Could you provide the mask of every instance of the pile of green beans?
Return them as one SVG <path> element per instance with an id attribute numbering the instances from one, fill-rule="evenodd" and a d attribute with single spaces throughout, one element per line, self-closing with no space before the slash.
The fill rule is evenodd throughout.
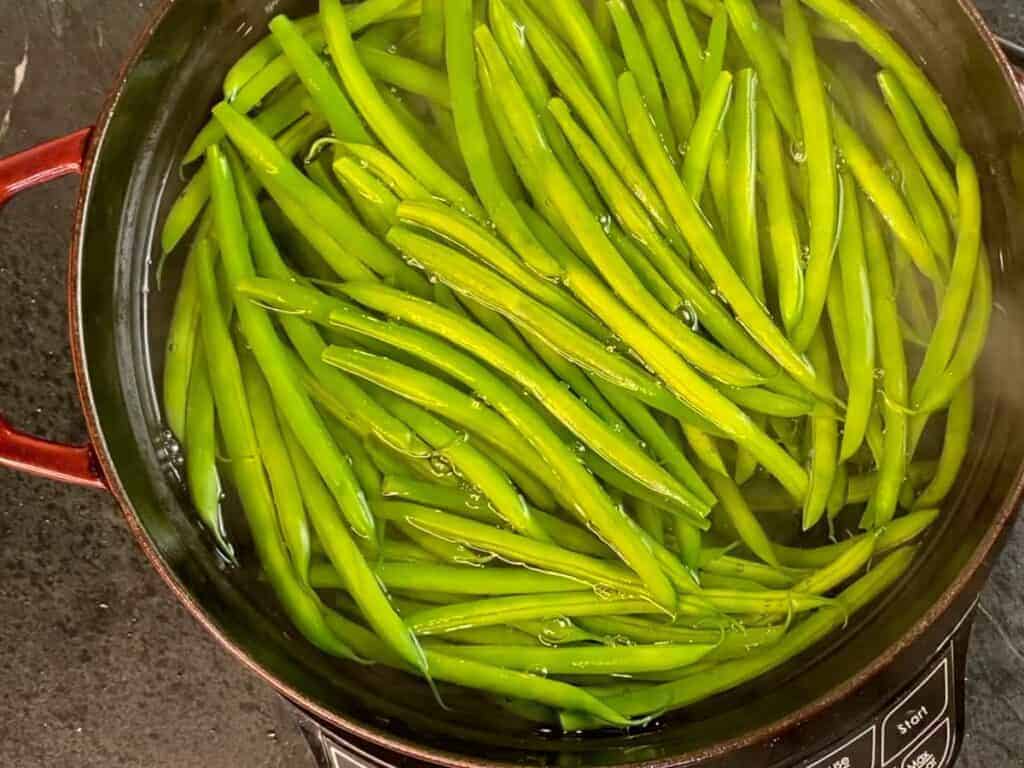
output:
<path id="1" fill-rule="evenodd" d="M 530 728 L 632 727 L 749 681 L 820 641 L 900 579 L 952 491 L 968 453 L 975 399 L 973 370 L 984 348 L 992 306 L 992 278 L 983 239 L 980 179 L 941 96 L 888 32 L 848 0 L 365 0 L 320 0 L 318 13 L 298 20 L 281 17 L 224 78 L 224 96 L 184 156 L 191 177 L 164 220 L 161 264 L 182 251 L 164 366 L 163 403 L 167 426 L 181 443 L 196 519 L 231 567 L 258 568 L 303 639 L 325 653 L 472 688 Z"/>

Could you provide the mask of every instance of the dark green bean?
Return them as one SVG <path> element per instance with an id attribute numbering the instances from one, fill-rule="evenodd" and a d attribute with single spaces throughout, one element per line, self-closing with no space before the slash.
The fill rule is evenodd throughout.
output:
<path id="1" fill-rule="evenodd" d="M 839 445 L 838 416 L 829 404 L 820 402 L 815 405 L 811 420 L 811 456 L 810 485 L 803 509 L 803 528 L 806 532 L 816 525 L 825 514 L 837 470 Z M 809 350 L 812 362 L 823 380 L 831 380 L 829 353 L 824 335 L 820 328 L 812 340 Z"/>

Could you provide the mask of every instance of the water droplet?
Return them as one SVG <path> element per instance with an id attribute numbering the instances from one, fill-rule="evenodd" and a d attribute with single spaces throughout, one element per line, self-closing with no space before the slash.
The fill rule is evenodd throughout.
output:
<path id="1" fill-rule="evenodd" d="M 802 140 L 793 140 L 790 144 L 790 154 L 793 161 L 799 165 L 805 164 L 807 157 L 806 148 Z"/>

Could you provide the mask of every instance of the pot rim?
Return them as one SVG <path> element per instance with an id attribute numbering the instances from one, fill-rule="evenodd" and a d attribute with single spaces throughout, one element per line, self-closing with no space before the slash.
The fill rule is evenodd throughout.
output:
<path id="1" fill-rule="evenodd" d="M 121 97 L 129 73 L 139 61 L 157 27 L 178 0 L 161 0 L 135 41 L 98 116 L 85 159 L 75 211 L 68 271 L 69 332 L 76 382 L 88 432 L 107 487 L 116 500 L 132 534 L 157 573 L 187 610 L 230 654 L 279 693 L 327 725 L 405 757 L 451 768 L 491 768 L 513 764 L 478 760 L 442 750 L 431 749 L 353 721 L 310 700 L 304 693 L 278 679 L 227 636 L 181 583 L 156 548 L 140 520 L 117 473 L 100 424 L 89 377 L 82 325 L 81 266 L 84 246 L 83 233 L 94 184 L 94 178 L 111 119 Z M 889 667 L 896 657 L 916 642 L 963 597 L 1014 518 L 1024 495 L 1024 462 L 1018 468 L 1012 489 L 1002 502 L 999 513 L 954 582 L 906 633 L 855 675 L 812 702 L 774 722 L 709 747 L 669 758 L 620 764 L 618 768 L 663 768 L 672 765 L 697 763 L 767 742 L 848 698 Z M 956 0 L 996 60 L 1004 78 L 1012 87 L 1019 115 L 1024 124 L 1024 88 L 994 35 L 972 0 Z"/>

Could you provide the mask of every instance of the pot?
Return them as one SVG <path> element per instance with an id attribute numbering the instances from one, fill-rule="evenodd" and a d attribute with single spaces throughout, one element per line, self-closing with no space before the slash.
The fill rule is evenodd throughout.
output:
<path id="1" fill-rule="evenodd" d="M 972 609 L 1019 504 L 1024 480 L 1024 415 L 1015 379 L 1024 358 L 1024 297 L 1020 290 L 1024 256 L 1024 105 L 1010 66 L 969 0 L 892 0 L 867 4 L 919 58 L 945 96 L 982 173 L 987 243 L 993 260 L 996 304 L 991 339 L 977 373 L 978 407 L 974 437 L 962 476 L 912 570 L 882 600 L 851 620 L 846 630 L 763 679 L 634 733 L 571 735 L 536 732 L 495 711 L 470 691 L 445 698 L 452 711 L 441 711 L 425 686 L 403 674 L 330 660 L 297 637 L 254 571 L 226 566 L 193 518 L 181 479 L 179 450 L 162 423 L 157 395 L 166 327 L 180 266 L 172 259 L 161 291 L 153 289 L 157 226 L 181 187 L 178 162 L 219 93 L 222 75 L 275 13 L 309 12 L 307 2 L 165 0 L 136 46 L 95 126 L 0 161 L 0 206 L 20 191 L 66 174 L 82 174 L 69 267 L 70 337 L 81 402 L 90 434 L 88 446 L 64 446 L 22 433 L 0 417 L 0 463 L 17 470 L 105 490 L 117 498 L 129 526 L 156 570 L 195 617 L 237 657 L 299 708 L 304 728 L 328 764 L 426 762 L 449 766 L 493 766 L 497 764 L 771 766 L 949 765 L 957 753 L 963 718 L 963 673 Z"/>

